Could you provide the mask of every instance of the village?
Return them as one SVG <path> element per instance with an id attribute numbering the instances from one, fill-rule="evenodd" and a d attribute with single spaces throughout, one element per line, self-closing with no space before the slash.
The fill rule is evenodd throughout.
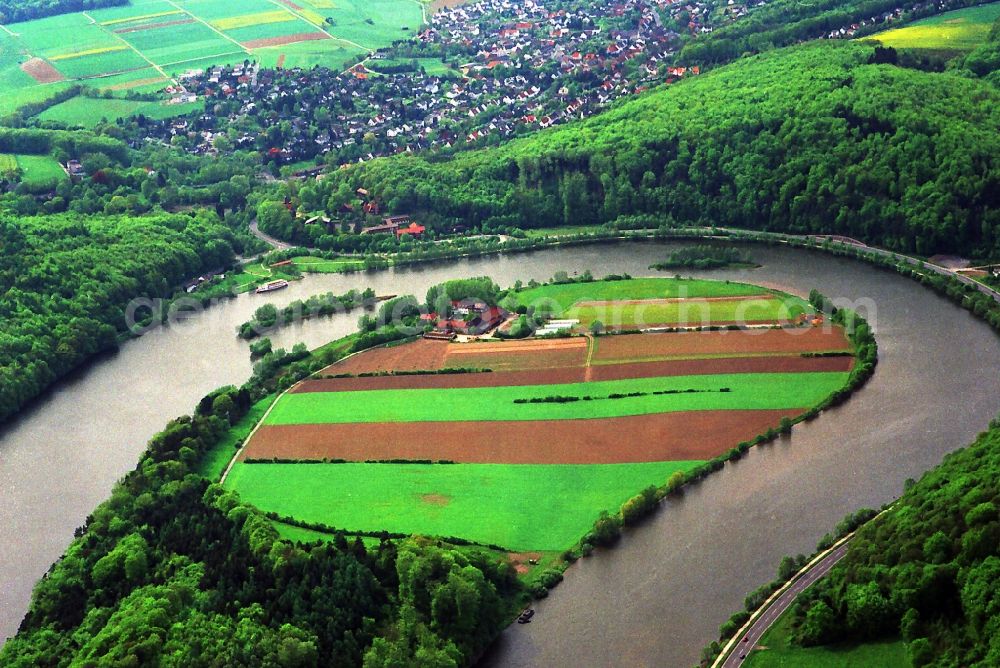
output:
<path id="1" fill-rule="evenodd" d="M 202 155 L 238 148 L 262 151 L 266 162 L 278 165 L 310 161 L 327 154 L 326 164 L 339 164 L 421 149 L 478 146 L 594 114 L 620 98 L 700 73 L 698 69 L 671 65 L 672 58 L 690 35 L 711 31 L 709 3 L 631 0 L 607 3 L 578 2 L 564 3 L 487 0 L 440 11 L 432 16 L 428 26 L 414 38 L 379 51 L 339 72 L 327 69 L 258 70 L 250 61 L 189 74 L 183 79 L 184 95 L 205 97 L 215 112 L 188 119 L 147 123 L 145 141 L 165 141 Z M 728 4 L 721 14 L 731 21 L 747 13 L 745 4 Z"/>

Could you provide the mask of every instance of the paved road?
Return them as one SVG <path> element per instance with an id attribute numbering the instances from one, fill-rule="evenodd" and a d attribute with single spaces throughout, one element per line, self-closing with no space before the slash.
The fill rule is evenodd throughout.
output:
<path id="1" fill-rule="evenodd" d="M 745 659 L 739 657 L 748 655 L 751 649 L 755 647 L 763 635 L 770 627 L 791 605 L 799 594 L 828 573 L 833 566 L 846 554 L 850 540 L 846 541 L 832 551 L 790 587 L 775 601 L 768 608 L 753 624 L 745 636 L 748 641 L 739 641 L 726 661 L 721 664 L 721 668 L 736 668 L 742 665 Z"/>
<path id="2" fill-rule="evenodd" d="M 255 218 L 249 225 L 250 232 L 258 238 L 269 244 L 276 250 L 286 250 L 292 248 L 293 245 L 281 241 L 259 230 L 258 223 Z"/>

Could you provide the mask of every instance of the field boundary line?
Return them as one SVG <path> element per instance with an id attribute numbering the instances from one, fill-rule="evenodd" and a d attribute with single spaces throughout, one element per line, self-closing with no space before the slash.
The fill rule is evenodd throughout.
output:
<path id="1" fill-rule="evenodd" d="M 230 42 L 237 45 L 244 54 L 251 54 L 250 50 L 245 48 L 244 46 L 234 39 L 219 30 L 203 19 L 195 15 L 189 11 L 178 5 L 172 0 L 164 0 L 169 4 L 208 28 Z"/>
<path id="2" fill-rule="evenodd" d="M 286 11 L 307 24 L 316 28 L 320 32 L 327 35 L 331 39 L 355 46 L 369 53 L 375 50 L 347 39 L 338 37 L 329 32 L 321 26 L 317 25 L 286 5 L 280 3 L 275 0 L 267 0 L 272 4 Z M 166 0 L 169 2 L 172 4 L 172 0 Z"/>
<path id="3" fill-rule="evenodd" d="M 284 395 L 300 383 L 297 382 L 275 397 L 274 400 L 251 431 L 244 440 L 241 446 L 232 457 L 218 482 L 222 485 L 231 471 L 238 458 L 244 451 L 254 435 L 263 424 L 270 413 Z"/>
<path id="4" fill-rule="evenodd" d="M 96 25 L 104 32 L 123 44 L 145 61 L 157 71 L 159 72 L 161 76 L 176 85 L 177 81 L 172 77 L 157 64 L 149 58 L 137 48 L 118 34 L 98 22 L 86 12 L 81 13 L 91 21 L 91 25 Z"/>
<path id="5" fill-rule="evenodd" d="M 0 30 L 2 30 L 9 35 L 13 37 L 19 37 L 20 35 L 19 33 L 15 33 L 10 30 L 4 25 L 0 24 Z"/>

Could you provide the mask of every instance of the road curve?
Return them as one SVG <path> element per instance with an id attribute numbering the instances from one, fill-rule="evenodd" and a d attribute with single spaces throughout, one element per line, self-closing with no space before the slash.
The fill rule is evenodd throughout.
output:
<path id="1" fill-rule="evenodd" d="M 279 240 L 259 230 L 258 221 L 255 219 L 250 222 L 249 227 L 250 232 L 255 236 L 270 245 L 276 250 L 287 250 L 294 247 L 293 245 Z"/>
<path id="2" fill-rule="evenodd" d="M 737 668 L 742 665 L 752 649 L 756 647 L 763 635 L 770 627 L 792 604 L 800 594 L 828 573 L 843 557 L 847 553 L 849 541 L 844 541 L 825 556 L 778 597 L 750 627 L 744 634 L 745 641 L 740 638 L 725 661 L 721 664 L 721 668 Z"/>

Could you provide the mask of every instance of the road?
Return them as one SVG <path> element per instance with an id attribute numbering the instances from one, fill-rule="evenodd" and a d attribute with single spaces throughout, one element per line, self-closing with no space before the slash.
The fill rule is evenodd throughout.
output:
<path id="1" fill-rule="evenodd" d="M 982 283 L 957 272 L 908 255 L 875 247 L 869 246 L 858 240 L 834 236 L 831 241 L 831 245 L 854 249 L 863 252 L 904 262 L 912 266 L 925 268 L 944 277 L 953 278 L 964 284 L 974 287 L 980 292 L 1000 303 L 1000 291 L 993 289 Z M 717 228 L 737 236 L 746 234 L 769 237 L 777 240 L 825 242 L 830 237 L 823 235 L 800 235 L 760 232 L 749 230 L 733 228 Z"/>
<path id="2" fill-rule="evenodd" d="M 250 232 L 256 237 L 269 244 L 276 250 L 286 250 L 294 247 L 293 245 L 279 240 L 259 230 L 258 223 L 255 218 L 249 225 Z"/>
<path id="3" fill-rule="evenodd" d="M 736 668 L 743 665 L 745 660 L 741 655 L 745 657 L 757 644 L 768 629 L 791 605 L 798 596 L 815 582 L 827 574 L 846 553 L 850 541 L 845 541 L 824 557 L 804 575 L 797 580 L 769 606 L 744 635 L 746 642 L 740 639 L 726 660 L 721 664 L 721 668 Z"/>

